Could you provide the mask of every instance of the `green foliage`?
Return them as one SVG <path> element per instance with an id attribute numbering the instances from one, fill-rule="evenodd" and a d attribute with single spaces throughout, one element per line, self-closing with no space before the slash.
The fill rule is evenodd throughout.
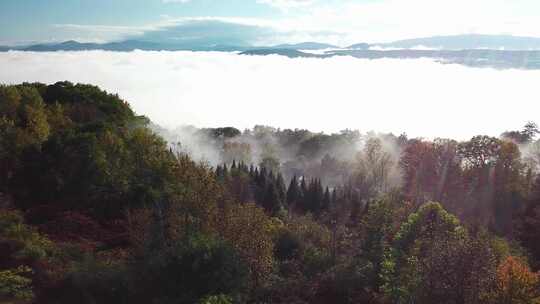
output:
<path id="1" fill-rule="evenodd" d="M 313 276 L 322 272 L 330 268 L 333 264 L 333 260 L 330 254 L 325 250 L 318 249 L 318 248 L 311 247 L 304 250 L 302 257 L 303 271 L 307 277 Z"/>
<path id="2" fill-rule="evenodd" d="M 359 258 L 361 263 L 365 263 L 370 267 L 365 267 L 366 275 L 370 281 L 370 285 L 375 290 L 379 290 L 381 283 L 381 274 L 385 253 L 389 248 L 391 239 L 393 236 L 393 224 L 395 211 L 389 199 L 376 202 L 370 204 L 367 213 L 363 218 L 361 222 L 362 240 L 360 247 Z"/>
<path id="3" fill-rule="evenodd" d="M 178 243 L 167 249 L 162 249 L 149 253 L 144 259 L 128 262 L 120 262 L 110 263 L 102 261 L 92 256 L 87 256 L 82 262 L 74 264 L 59 289 L 62 294 L 61 299 L 62 303 L 195 303 L 199 299 L 203 298 L 210 303 L 229 303 L 229 297 L 223 295 L 236 295 L 246 286 L 247 268 L 244 262 L 229 245 L 212 237 L 197 235 L 182 243 Z"/>
<path id="4" fill-rule="evenodd" d="M 374 301 L 375 294 L 370 289 L 370 278 L 366 275 L 370 272 L 369 265 L 362 265 L 343 263 L 345 264 L 340 264 L 324 273 L 319 287 L 316 293 L 315 298 L 316 303 L 332 303 L 341 304 L 368 303 Z"/>
<path id="5" fill-rule="evenodd" d="M 391 249 L 386 250 L 385 255 L 385 261 L 383 262 L 382 277 L 384 282 L 383 289 L 390 298 L 397 302 L 406 302 L 413 301 L 417 290 L 422 278 L 414 275 L 420 262 L 426 257 L 425 252 L 436 242 L 462 238 L 466 236 L 465 230 L 461 227 L 457 218 L 445 211 L 439 203 L 427 203 L 419 208 L 417 212 L 410 215 L 407 221 L 403 223 L 393 240 Z"/>
<path id="6" fill-rule="evenodd" d="M 266 214 L 263 209 L 253 204 L 242 204 L 233 206 L 227 209 L 218 232 L 223 239 L 230 243 L 248 265 L 251 282 L 256 286 L 261 285 L 269 276 L 273 270 L 274 264 L 274 245 L 273 240 L 280 224 L 278 221 L 275 221 Z"/>
<path id="7" fill-rule="evenodd" d="M 131 124 L 134 120 L 135 116 L 127 103 L 119 98 L 118 95 L 113 95 L 101 90 L 96 86 L 81 84 L 74 84 L 67 82 L 59 82 L 53 85 L 43 87 L 41 84 L 24 84 L 23 86 L 37 87 L 44 100 L 48 104 L 53 104 L 57 102 L 64 106 L 69 116 L 75 123 L 80 124 L 94 123 L 98 122 L 124 125 Z"/>
<path id="8" fill-rule="evenodd" d="M 206 295 L 235 294 L 242 290 L 246 285 L 248 270 L 246 263 L 233 249 L 230 245 L 210 237 L 200 235 L 191 237 L 186 244 L 181 243 L 164 252 L 158 252 L 147 258 L 141 268 L 137 271 L 139 280 L 136 286 L 140 286 L 140 293 L 136 296 L 141 299 L 149 296 L 153 298 L 160 298 L 164 301 L 175 301 L 181 303 L 192 303 Z"/>
<path id="9" fill-rule="evenodd" d="M 288 230 L 284 230 L 279 233 L 276 242 L 275 240 L 274 254 L 277 259 L 281 261 L 289 260 L 298 256 L 303 250 L 302 246 L 303 246 L 301 239 L 290 231 Z"/>
<path id="10" fill-rule="evenodd" d="M 27 277 L 33 272 L 29 267 L 21 266 L 15 269 L 13 269 L 0 271 L 0 298 L 16 299 L 28 301 L 33 299 L 34 295 L 31 284 L 32 280 Z"/>
<path id="11" fill-rule="evenodd" d="M 61 303 L 80 303 L 84 304 L 89 303 L 130 303 L 130 293 L 133 287 L 132 282 L 134 275 L 127 266 L 119 263 L 112 264 L 101 261 L 88 254 L 81 262 L 75 263 L 71 268 L 63 281 L 57 288 L 58 297 Z"/>
<path id="12" fill-rule="evenodd" d="M 229 297 L 225 295 L 219 295 L 215 296 L 208 296 L 204 298 L 199 301 L 199 304 L 231 304 L 233 303 L 230 297 Z"/>
<path id="13" fill-rule="evenodd" d="M 27 84 L 2 88 L 0 123 L 3 127 L 0 133 L 0 141 L 12 150 L 0 149 L 0 156 L 5 156 L 0 162 L 8 169 L 2 179 L 4 187 L 9 187 L 17 205 L 26 209 L 37 203 L 52 202 L 63 205 L 78 201 L 77 205 L 69 208 L 90 210 L 105 217 L 119 217 L 127 206 L 139 206 L 165 199 L 164 193 L 171 183 L 175 183 L 172 172 L 175 159 L 163 140 L 144 127 L 147 122 L 135 116 L 127 104 L 115 95 L 107 94 L 96 87 L 62 82 L 47 87 L 36 84 Z M 34 184 L 28 185 L 27 180 L 32 180 Z M 16 166 L 23 162 L 25 166 Z"/>
<path id="14" fill-rule="evenodd" d="M 12 258 L 38 260 L 46 257 L 54 251 L 53 243 L 45 237 L 39 234 L 36 229 L 25 224 L 22 216 L 18 211 L 2 210 L 0 208 L 0 241 L 5 242 L 12 242 L 16 244 L 17 250 L 13 253 Z"/>

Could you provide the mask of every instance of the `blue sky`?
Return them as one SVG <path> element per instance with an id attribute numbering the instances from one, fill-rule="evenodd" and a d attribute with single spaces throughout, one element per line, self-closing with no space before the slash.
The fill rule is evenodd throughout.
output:
<path id="1" fill-rule="evenodd" d="M 1 0 L 0 5 L 0 44 L 17 44 L 33 42 L 47 42 L 68 40 L 93 41 L 99 42 L 132 38 L 160 37 L 170 39 L 184 39 L 194 34 L 204 37 L 222 35 L 221 40 L 250 44 L 266 44 L 314 40 L 342 45 L 359 42 L 378 42 L 423 36 L 474 33 L 540 36 L 540 1 L 534 0 L 351 0 L 44 0 Z"/>

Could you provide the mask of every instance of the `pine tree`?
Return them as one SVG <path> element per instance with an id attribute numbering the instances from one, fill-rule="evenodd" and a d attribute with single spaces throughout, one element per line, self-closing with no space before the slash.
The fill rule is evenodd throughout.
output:
<path id="1" fill-rule="evenodd" d="M 275 183 L 279 201 L 280 201 L 281 205 L 284 205 L 286 200 L 286 188 L 285 184 L 284 179 L 281 173 L 278 173 L 276 178 Z"/>
<path id="2" fill-rule="evenodd" d="M 223 164 L 222 172 L 222 176 L 225 177 L 227 177 L 229 172 L 228 171 L 227 165 L 225 164 Z"/>
<path id="3" fill-rule="evenodd" d="M 262 205 L 267 212 L 273 215 L 275 215 L 279 212 L 282 207 L 281 201 L 279 200 L 279 196 L 277 188 L 274 184 L 275 183 L 269 183 L 267 189 L 266 187 Z"/>
<path id="4" fill-rule="evenodd" d="M 324 210 L 328 210 L 330 209 L 331 199 L 331 195 L 328 187 L 326 187 L 326 191 L 325 189 L 322 205 L 322 209 Z"/>
<path id="5" fill-rule="evenodd" d="M 361 201 L 357 193 L 352 191 L 351 196 L 351 208 L 350 219 L 352 224 L 355 225 L 359 222 L 362 211 L 361 205 Z"/>
<path id="6" fill-rule="evenodd" d="M 313 213 L 317 215 L 320 214 L 321 211 L 323 207 L 323 200 L 324 194 L 322 184 L 320 179 L 315 179 L 313 182 L 312 196 L 312 200 L 311 207 Z"/>
<path id="7" fill-rule="evenodd" d="M 309 197 L 308 188 L 306 184 L 306 180 L 305 176 L 303 176 L 300 183 L 300 191 L 297 204 L 297 208 L 302 212 L 307 212 L 307 202 L 309 201 Z"/>
<path id="8" fill-rule="evenodd" d="M 300 191 L 296 174 L 292 179 L 289 186 L 287 191 L 286 202 L 288 206 L 292 206 L 294 204 L 298 202 L 300 195 Z"/>

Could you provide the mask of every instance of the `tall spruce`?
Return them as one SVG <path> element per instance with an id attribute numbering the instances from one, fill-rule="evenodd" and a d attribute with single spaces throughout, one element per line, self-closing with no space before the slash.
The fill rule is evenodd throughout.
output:
<path id="1" fill-rule="evenodd" d="M 287 191 L 286 202 L 288 206 L 291 206 L 297 203 L 300 197 L 300 190 L 297 177 L 294 175 L 290 183 Z"/>

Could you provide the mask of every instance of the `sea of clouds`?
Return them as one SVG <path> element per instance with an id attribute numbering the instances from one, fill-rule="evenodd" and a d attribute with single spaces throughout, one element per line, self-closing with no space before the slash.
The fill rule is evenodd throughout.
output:
<path id="1" fill-rule="evenodd" d="M 142 51 L 126 52 L 88 51 L 84 52 L 58 52 L 48 53 L 14 52 L 0 53 L 0 83 L 11 84 L 36 81 L 50 83 L 63 80 L 95 84 L 126 99 L 137 113 L 146 115 L 156 123 L 171 128 L 181 125 L 191 124 L 201 127 L 234 126 L 241 129 L 261 124 L 284 128 L 305 128 L 315 131 L 335 132 L 346 128 L 399 134 L 405 132 L 410 136 L 468 138 L 477 134 L 497 135 L 506 130 L 520 129 L 527 120 L 540 120 L 540 103 L 538 99 L 538 82 L 540 71 L 512 70 L 498 70 L 487 68 L 472 68 L 454 64 L 442 64 L 429 59 L 404 60 L 400 59 L 387 59 L 371 60 L 348 57 L 316 58 L 289 58 L 281 56 L 251 56 L 222 52 L 154 52 Z"/>

